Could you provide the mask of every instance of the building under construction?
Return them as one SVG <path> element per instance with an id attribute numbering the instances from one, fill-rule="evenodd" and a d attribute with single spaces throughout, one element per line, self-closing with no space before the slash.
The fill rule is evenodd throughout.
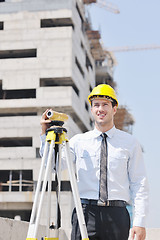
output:
<path id="1" fill-rule="evenodd" d="M 65 125 L 68 130 L 68 136 L 69 138 L 78 133 L 92 129 L 92 118 L 87 97 L 95 85 L 101 83 L 107 83 L 116 88 L 113 78 L 113 73 L 114 59 L 111 53 L 106 54 L 100 43 L 100 33 L 92 29 L 91 24 L 85 16 L 85 5 L 96 1 L 68 0 L 23 0 L 19 1 L 15 0 L 0 0 L 0 153 L 0 216 L 5 217 L 14 218 L 18 215 L 22 220 L 29 221 L 31 211 L 34 197 L 34 192 L 38 177 L 41 160 L 39 154 L 40 141 L 39 137 L 40 133 L 40 118 L 45 109 L 50 108 L 69 115 L 69 119 Z M 70 229 L 70 221 L 64 221 L 71 213 L 73 205 L 67 171 L 62 173 L 62 190 L 61 199 L 63 216 L 62 221 L 62 225 L 64 229 Z M 121 129 L 128 130 L 133 123 L 132 117 L 128 115 L 128 111 L 124 107 L 120 107 L 116 116 L 115 125 Z M 53 208 L 55 204 L 55 188 L 53 180 L 52 193 Z M 46 216 L 45 208 L 43 210 L 41 223 L 43 223 Z"/>

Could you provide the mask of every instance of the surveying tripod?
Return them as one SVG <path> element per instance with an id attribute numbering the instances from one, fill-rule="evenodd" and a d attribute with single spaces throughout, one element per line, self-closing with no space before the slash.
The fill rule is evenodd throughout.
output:
<path id="1" fill-rule="evenodd" d="M 74 166 L 70 156 L 70 152 L 69 143 L 66 137 L 67 130 L 61 126 L 65 123 L 62 121 L 52 121 L 52 126 L 46 132 L 46 140 L 39 174 L 32 211 L 29 226 L 28 232 L 26 240 L 37 240 L 37 235 L 40 218 L 44 196 L 46 191 L 47 183 L 48 181 L 48 197 L 47 212 L 46 235 L 43 239 L 46 240 L 59 240 L 59 232 L 58 230 L 60 226 L 59 214 L 60 214 L 59 208 L 59 204 L 61 183 L 61 156 L 62 144 L 64 144 L 65 153 L 65 157 L 67 165 L 70 181 L 73 197 L 77 213 L 77 216 L 79 224 L 82 240 L 89 240 L 88 236 L 85 222 L 81 203 L 78 190 L 77 183 L 74 171 Z M 54 155 L 55 157 L 55 165 L 56 169 L 55 174 L 55 180 L 57 177 L 57 186 L 58 190 L 57 192 L 56 215 L 56 219 L 55 224 L 50 225 L 51 200 L 52 166 L 52 161 Z M 50 229 L 54 229 L 55 233 L 56 233 L 54 237 L 50 237 Z M 42 190 L 40 189 L 42 185 Z M 56 124 L 56 126 L 53 125 Z"/>

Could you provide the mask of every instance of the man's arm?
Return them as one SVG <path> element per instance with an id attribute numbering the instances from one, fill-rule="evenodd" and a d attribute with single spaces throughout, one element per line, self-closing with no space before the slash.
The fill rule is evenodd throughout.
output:
<path id="1" fill-rule="evenodd" d="M 46 136 L 45 133 L 46 135 L 46 130 L 50 127 L 49 124 L 51 121 L 49 120 L 48 119 L 46 115 L 49 109 L 47 109 L 42 115 L 40 122 L 41 126 L 41 130 L 40 139 L 41 140 L 40 151 L 39 151 L 41 158 L 43 155 L 44 149 Z"/>
<path id="2" fill-rule="evenodd" d="M 148 183 L 144 164 L 142 150 L 140 144 L 136 141 L 134 144 L 132 155 L 130 158 L 128 169 L 129 169 L 129 175 L 131 194 L 133 202 L 134 212 L 133 227 L 131 231 L 130 239 L 133 240 L 136 235 L 136 240 L 144 240 L 146 235 L 146 229 L 145 231 L 146 222 L 146 216 L 148 212 Z"/>
<path id="3" fill-rule="evenodd" d="M 48 127 L 49 129 L 49 123 L 51 122 L 47 117 L 47 115 L 46 115 L 49 110 L 48 108 L 42 115 L 40 122 L 41 126 L 41 135 L 45 134 L 47 129 Z"/>

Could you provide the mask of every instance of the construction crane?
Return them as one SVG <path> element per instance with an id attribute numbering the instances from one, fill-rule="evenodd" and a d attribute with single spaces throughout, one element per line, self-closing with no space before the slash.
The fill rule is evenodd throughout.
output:
<path id="1" fill-rule="evenodd" d="M 115 47 L 109 47 L 104 49 L 104 51 L 105 53 L 110 52 L 118 52 L 133 51 L 147 50 L 156 49 L 160 49 L 160 45 L 142 45 L 138 46 L 131 46 Z"/>
<path id="2" fill-rule="evenodd" d="M 114 53 L 117 52 L 121 52 L 134 51 L 149 50 L 156 49 L 160 49 L 160 45 L 141 45 L 139 46 L 131 46 L 115 47 L 107 47 L 109 48 L 103 47 L 103 49 L 104 53 L 108 62 L 108 66 L 112 69 L 113 67 L 117 65 L 116 57 L 115 57 Z"/>
<path id="3" fill-rule="evenodd" d="M 118 6 L 116 6 L 110 2 L 108 2 L 104 0 L 97 0 L 96 4 L 98 4 L 96 5 L 102 8 L 106 9 L 106 10 L 116 14 L 119 14 L 120 12 L 118 8 L 116 7 Z"/>
<path id="4" fill-rule="evenodd" d="M 106 10 L 116 14 L 120 13 L 119 9 L 116 7 L 118 6 L 116 6 L 110 2 L 103 0 L 83 0 L 84 5 L 85 4 L 88 4 L 95 3 L 97 6 L 102 8 Z"/>

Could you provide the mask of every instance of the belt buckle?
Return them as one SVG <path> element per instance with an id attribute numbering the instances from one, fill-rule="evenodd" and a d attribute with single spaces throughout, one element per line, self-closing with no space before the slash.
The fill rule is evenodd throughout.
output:
<path id="1" fill-rule="evenodd" d="M 107 199 L 106 204 L 107 207 L 110 206 L 110 201 L 108 200 Z"/>
<path id="2" fill-rule="evenodd" d="M 103 201 L 99 199 L 97 203 L 98 206 L 109 206 L 110 204 L 109 200 L 108 200 L 104 202 Z"/>

